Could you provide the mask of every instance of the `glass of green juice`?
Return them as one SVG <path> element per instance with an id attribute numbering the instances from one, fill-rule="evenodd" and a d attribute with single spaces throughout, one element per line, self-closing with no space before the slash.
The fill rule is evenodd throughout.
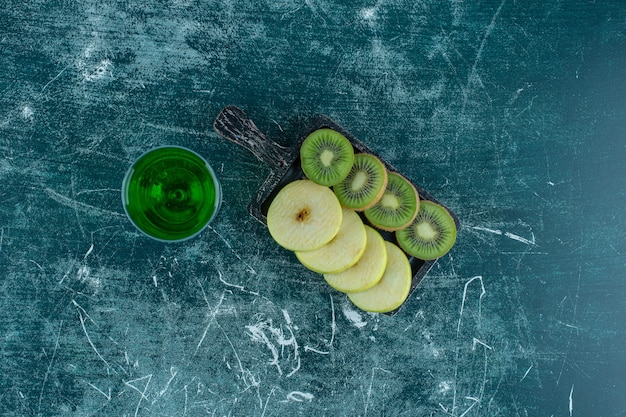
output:
<path id="1" fill-rule="evenodd" d="M 196 152 L 180 146 L 169 145 L 154 148 L 141 155 L 130 167 L 124 178 L 122 186 L 122 199 L 124 210 L 133 224 L 147 236 L 164 242 L 180 242 L 196 236 L 213 220 L 220 208 L 222 196 L 220 184 L 213 170 L 206 160 Z"/>

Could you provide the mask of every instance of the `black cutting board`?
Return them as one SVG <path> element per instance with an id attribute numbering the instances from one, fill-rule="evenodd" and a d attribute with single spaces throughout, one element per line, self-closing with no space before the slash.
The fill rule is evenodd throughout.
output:
<path id="1" fill-rule="evenodd" d="M 252 216 L 265 225 L 267 211 L 272 200 L 282 187 L 295 180 L 305 178 L 300 162 L 299 152 L 301 144 L 308 135 L 317 129 L 329 128 L 341 133 L 350 140 L 356 153 L 368 153 L 377 156 L 385 165 L 390 172 L 396 172 L 404 176 L 415 186 L 421 200 L 428 200 L 441 205 L 447 209 L 456 223 L 457 230 L 460 226 L 460 221 L 454 213 L 424 189 L 382 158 L 375 152 L 344 128 L 325 115 L 316 115 L 311 118 L 307 126 L 291 146 L 285 147 L 266 137 L 246 114 L 243 110 L 235 106 L 227 106 L 219 113 L 214 122 L 214 129 L 221 136 L 249 150 L 260 160 L 271 168 L 271 173 L 260 188 L 254 200 L 249 204 L 248 209 Z M 411 266 L 413 275 L 411 294 L 437 260 L 426 261 L 407 255 Z M 394 233 L 378 230 L 384 239 L 397 244 Z M 364 223 L 369 224 L 366 218 L 361 214 Z M 396 308 L 390 315 L 398 313 Z"/>

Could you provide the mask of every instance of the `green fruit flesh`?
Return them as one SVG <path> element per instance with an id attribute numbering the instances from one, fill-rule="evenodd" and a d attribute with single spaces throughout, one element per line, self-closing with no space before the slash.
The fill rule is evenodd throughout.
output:
<path id="1" fill-rule="evenodd" d="M 438 258 L 444 255 L 451 249 L 455 242 L 457 231 L 455 222 L 446 209 L 435 203 L 428 201 L 422 201 L 417 217 L 407 228 L 396 232 L 396 236 L 398 243 L 406 253 L 419 259 L 430 260 Z"/>
<path id="2" fill-rule="evenodd" d="M 313 271 L 321 273 L 338 273 L 350 268 L 358 262 L 366 249 L 367 243 L 367 231 L 359 215 L 354 211 L 343 208 L 342 223 L 336 236 L 328 243 L 317 250 L 305 251 L 296 251 L 295 254 L 298 259 L 304 266 Z"/>
<path id="3" fill-rule="evenodd" d="M 333 188 L 342 206 L 356 210 L 363 210 L 370 207 L 380 199 L 384 191 L 387 184 L 387 173 L 385 167 L 381 161 L 372 155 L 366 154 L 357 154 L 354 158 L 354 163 L 347 177 Z"/>
<path id="4" fill-rule="evenodd" d="M 387 186 L 381 199 L 374 205 L 364 211 L 366 217 L 374 226 L 383 230 L 392 231 L 402 229 L 411 223 L 417 214 L 419 208 L 420 202 L 418 194 L 413 185 L 400 175 L 395 173 L 389 173 Z"/>
<path id="5" fill-rule="evenodd" d="M 324 274 L 324 278 L 329 285 L 339 291 L 348 293 L 364 291 L 372 287 L 378 283 L 384 274 L 387 264 L 387 254 L 385 241 L 378 231 L 369 226 L 365 225 L 367 240 L 364 252 L 355 265 L 348 269 L 339 273 L 331 274 Z"/>
<path id="6" fill-rule="evenodd" d="M 287 249 L 297 251 L 308 251 L 318 249 L 332 240 L 337 234 L 342 222 L 342 209 L 335 195 L 329 188 L 316 184 L 309 180 L 297 180 L 288 184 L 279 191 L 270 205 L 267 215 L 267 224 L 270 234 L 278 244 Z"/>
<path id="7" fill-rule="evenodd" d="M 381 279 L 377 284 L 365 291 L 352 293 L 348 293 L 348 297 L 354 305 L 361 309 L 366 311 L 383 313 L 390 312 L 399 307 L 406 299 L 410 293 L 411 281 L 411 267 L 406 255 L 402 250 L 392 243 L 385 241 L 386 250 L 388 257 L 387 265 L 384 273 Z"/>
<path id="8" fill-rule="evenodd" d="M 331 129 L 319 129 L 310 134 L 303 142 L 300 150 L 301 166 L 307 178 L 320 185 L 328 186 L 332 186 L 345 179 L 350 171 L 354 160 L 354 150 L 349 140 L 341 134 Z"/>

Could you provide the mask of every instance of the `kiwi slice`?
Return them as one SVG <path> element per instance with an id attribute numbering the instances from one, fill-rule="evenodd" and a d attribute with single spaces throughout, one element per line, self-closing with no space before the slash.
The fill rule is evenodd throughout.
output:
<path id="1" fill-rule="evenodd" d="M 306 137 L 301 146 L 300 150 L 301 166 L 307 178 L 320 185 L 329 186 L 333 186 L 343 180 L 349 173 L 354 161 L 354 148 L 348 139 L 340 133 L 334 130 L 326 128 L 322 128 L 314 131 Z"/>
<path id="2" fill-rule="evenodd" d="M 416 219 L 406 228 L 396 232 L 396 237 L 399 245 L 405 252 L 419 259 L 426 260 L 430 260 L 438 258 L 446 254 L 455 243 L 457 231 L 456 225 L 453 219 L 447 210 L 443 207 L 430 201 L 422 201 Z"/>
<path id="3" fill-rule="evenodd" d="M 382 196 L 385 190 L 388 178 L 386 169 L 383 163 L 376 157 L 370 154 L 362 153 L 355 155 L 352 167 L 347 177 L 333 187 L 335 193 L 342 206 L 355 210 L 364 210 L 374 205 Z"/>
<path id="4" fill-rule="evenodd" d="M 388 173 L 388 180 L 386 188 L 382 196 L 377 203 L 364 211 L 364 214 L 371 224 L 382 230 L 389 231 L 394 231 L 402 229 L 408 226 L 416 217 L 420 204 L 418 192 L 410 182 L 402 176 L 396 173 Z"/>

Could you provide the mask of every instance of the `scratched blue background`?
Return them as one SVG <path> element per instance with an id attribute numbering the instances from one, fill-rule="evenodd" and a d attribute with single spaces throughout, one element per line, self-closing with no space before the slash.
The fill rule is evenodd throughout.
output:
<path id="1" fill-rule="evenodd" d="M 157 0 L 7 0 L 0 9 L 0 412 L 5 416 L 464 416 L 625 416 L 626 256 L 626 6 L 622 0 L 530 1 L 393 0 L 332 2 L 325 0 L 233 1 Z M 455 248 L 438 263 L 395 317 L 364 314 L 274 243 L 264 227 L 250 217 L 245 209 L 270 171 L 250 153 L 216 136 L 210 125 L 220 109 L 229 103 L 242 107 L 270 137 L 288 145 L 315 113 L 327 114 L 457 213 L 463 223 Z M 137 156 L 160 143 L 187 146 L 204 155 L 215 168 L 225 191 L 220 217 L 201 236 L 182 244 L 164 244 L 144 238 L 128 223 L 120 203 L 120 185 L 126 169 Z"/>

